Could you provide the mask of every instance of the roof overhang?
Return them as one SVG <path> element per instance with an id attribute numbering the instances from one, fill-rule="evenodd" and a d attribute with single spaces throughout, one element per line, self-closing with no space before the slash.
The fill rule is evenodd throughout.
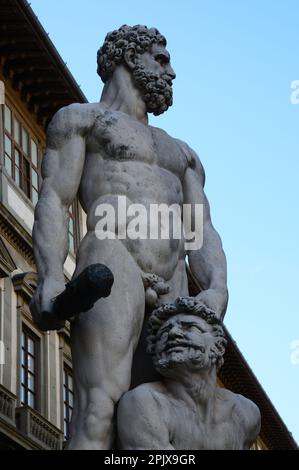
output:
<path id="1" fill-rule="evenodd" d="M 0 61 L 3 71 L 3 75 L 10 80 L 14 89 L 20 92 L 22 100 L 27 104 L 29 111 L 34 113 L 40 125 L 46 127 L 54 113 L 62 107 L 75 102 L 86 102 L 87 100 L 74 78 L 66 66 L 46 32 L 26 0 L 0 0 Z"/>

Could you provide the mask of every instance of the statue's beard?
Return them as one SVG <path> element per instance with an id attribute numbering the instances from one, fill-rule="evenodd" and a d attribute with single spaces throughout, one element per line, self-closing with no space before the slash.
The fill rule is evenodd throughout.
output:
<path id="1" fill-rule="evenodd" d="M 212 367 L 212 363 L 211 359 L 206 357 L 206 354 L 198 349 L 190 347 L 186 350 L 166 353 L 167 354 L 162 354 L 155 358 L 155 367 L 158 372 L 162 375 L 167 376 L 172 376 L 177 374 L 182 369 L 188 369 L 193 371 L 203 369 L 208 369 Z"/>
<path id="2" fill-rule="evenodd" d="M 133 70 L 133 81 L 141 92 L 147 108 L 147 112 L 153 113 L 156 116 L 161 114 L 167 110 L 172 104 L 173 91 L 172 90 L 172 81 L 168 74 L 164 74 L 162 77 L 158 74 L 152 72 L 148 72 L 144 66 L 137 60 L 135 67 Z"/>

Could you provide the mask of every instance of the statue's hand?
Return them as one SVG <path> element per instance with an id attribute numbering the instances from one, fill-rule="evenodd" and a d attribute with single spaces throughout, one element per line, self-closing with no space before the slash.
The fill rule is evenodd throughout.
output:
<path id="1" fill-rule="evenodd" d="M 221 292 L 215 289 L 208 289 L 199 293 L 195 298 L 199 301 L 209 310 L 213 311 L 219 318 L 223 319 L 226 307 L 227 301 L 227 297 Z"/>
<path id="2" fill-rule="evenodd" d="M 53 311 L 53 306 L 55 297 L 65 289 L 64 281 L 58 281 L 52 278 L 47 278 L 40 282 L 31 300 L 30 305 L 30 309 L 35 323 L 40 329 L 45 331 L 50 330 L 54 330 L 63 328 L 65 322 L 57 319 L 57 318 Z"/>

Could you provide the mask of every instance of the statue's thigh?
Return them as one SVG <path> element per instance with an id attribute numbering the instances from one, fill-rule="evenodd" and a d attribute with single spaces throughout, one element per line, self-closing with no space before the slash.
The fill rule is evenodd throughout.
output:
<path id="1" fill-rule="evenodd" d="M 75 382 L 84 384 L 84 388 L 97 387 L 119 391 L 125 390 L 129 387 L 133 352 L 137 345 L 142 327 L 144 315 L 144 288 L 138 267 L 133 266 L 130 272 L 123 270 L 113 271 L 115 281 L 110 296 L 99 300 L 90 311 L 83 313 L 72 322 L 71 329 L 71 338 L 73 365 Z"/>
<path id="2" fill-rule="evenodd" d="M 102 348 L 112 344 L 117 338 L 122 345 L 132 341 L 134 342 L 135 336 L 140 334 L 144 315 L 144 288 L 140 270 L 130 254 L 120 241 L 114 240 L 104 240 L 100 241 L 92 236 L 86 236 L 80 248 L 77 259 L 77 267 L 74 276 L 76 277 L 84 268 L 94 263 L 101 263 L 105 265 L 112 271 L 114 278 L 114 282 L 111 290 L 111 294 L 106 298 L 100 299 L 89 312 L 83 313 L 74 322 L 73 332 L 74 338 L 77 334 L 82 339 L 87 342 L 86 349 L 97 349 L 102 350 Z M 92 344 L 88 343 L 90 338 Z M 101 339 L 100 343 L 96 340 Z"/>
<path id="3" fill-rule="evenodd" d="M 167 282 L 170 288 L 168 293 L 158 298 L 158 304 L 161 305 L 165 303 L 170 303 L 174 302 L 177 297 L 182 296 L 189 296 L 188 284 L 188 280 L 187 276 L 185 259 L 179 260 L 173 275 L 171 279 Z"/>

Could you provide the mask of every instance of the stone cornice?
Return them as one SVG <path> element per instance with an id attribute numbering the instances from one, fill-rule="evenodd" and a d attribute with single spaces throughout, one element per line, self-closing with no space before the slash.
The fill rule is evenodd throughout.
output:
<path id="1" fill-rule="evenodd" d="M 2 203 L 0 201 L 0 233 L 25 259 L 33 268 L 35 268 L 35 264 L 32 246 L 32 237 L 19 223 Z"/>
<path id="2" fill-rule="evenodd" d="M 33 272 L 29 272 L 25 273 L 17 274 L 12 277 L 12 281 L 14 286 L 15 291 L 21 295 L 24 299 L 25 301 L 29 303 L 33 295 L 35 289 L 37 285 L 37 273 Z"/>
<path id="3" fill-rule="evenodd" d="M 17 268 L 17 267 L 14 262 L 4 243 L 0 237 L 0 277 L 3 276 L 5 277 L 11 275 L 9 274 Z"/>

